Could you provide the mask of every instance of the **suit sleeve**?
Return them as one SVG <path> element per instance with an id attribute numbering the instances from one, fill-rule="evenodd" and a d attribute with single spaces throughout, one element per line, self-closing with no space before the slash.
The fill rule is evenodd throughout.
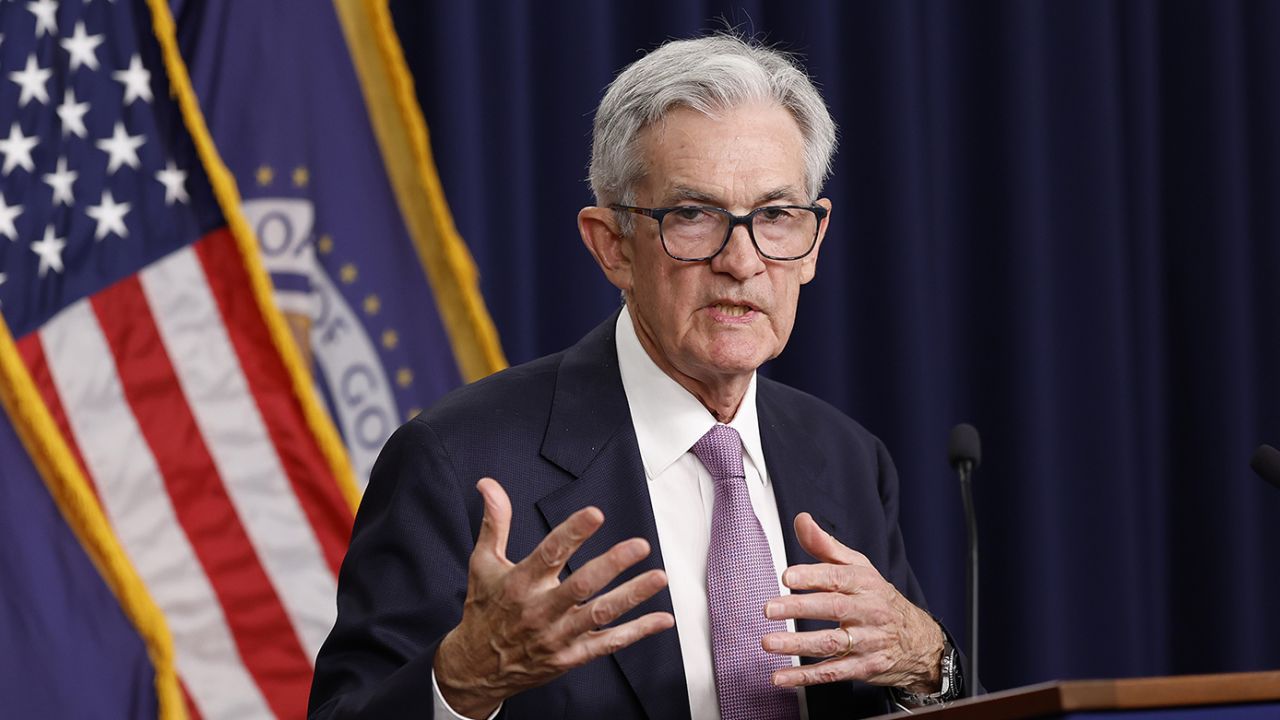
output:
<path id="1" fill-rule="evenodd" d="M 418 419 L 398 429 L 379 456 L 357 515 L 352 540 L 340 572 L 337 598 L 338 612 L 336 623 L 318 656 L 310 701 L 310 719 L 406 717 L 430 717 L 433 700 L 431 672 L 438 643 L 460 620 L 470 556 L 483 508 L 479 494 L 470 485 L 479 479 L 459 477 L 438 434 L 424 421 Z"/>
<path id="2" fill-rule="evenodd" d="M 878 491 L 885 516 L 885 527 L 888 532 L 887 544 L 888 562 L 886 567 L 876 569 L 914 604 L 923 609 L 928 610 L 923 591 L 909 563 L 899 522 L 900 498 L 900 485 L 895 466 L 887 449 L 877 437 L 875 444 Z"/>
<path id="3" fill-rule="evenodd" d="M 879 489 L 889 531 L 889 566 L 882 571 L 885 577 L 899 589 L 912 603 L 925 610 L 929 610 L 921 587 L 908 561 L 899 522 L 899 482 L 894 465 L 886 447 L 877 438 L 876 445 Z M 981 688 L 972 687 L 973 683 L 969 681 L 968 659 L 961 650 L 957 655 L 960 665 L 960 675 L 963 680 L 962 697 L 969 697 L 982 692 Z M 951 633 L 937 616 L 929 613 L 938 623 L 947 640 L 959 651 L 960 646 Z"/>

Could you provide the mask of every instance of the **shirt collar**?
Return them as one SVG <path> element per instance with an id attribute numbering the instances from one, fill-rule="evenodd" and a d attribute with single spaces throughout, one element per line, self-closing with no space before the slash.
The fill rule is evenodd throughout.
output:
<path id="1" fill-rule="evenodd" d="M 617 321 L 615 334 L 620 373 L 647 478 L 651 480 L 661 474 L 718 422 L 698 399 L 660 369 L 653 361 L 640 343 L 628 310 L 624 307 Z M 746 453 L 759 472 L 760 481 L 767 482 L 756 404 L 757 375 L 754 371 L 736 415 L 728 425 L 736 430 L 741 436 Z"/>

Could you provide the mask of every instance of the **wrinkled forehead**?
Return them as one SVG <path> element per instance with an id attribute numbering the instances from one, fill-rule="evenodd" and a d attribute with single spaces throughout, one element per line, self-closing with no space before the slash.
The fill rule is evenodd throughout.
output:
<path id="1" fill-rule="evenodd" d="M 685 107 L 676 108 L 642 130 L 636 142 L 642 174 L 634 188 L 653 202 L 690 201 L 726 206 L 731 202 L 739 205 L 781 200 L 807 204 L 803 139 L 797 124 L 789 111 L 774 102 L 737 105 L 712 114 Z"/>

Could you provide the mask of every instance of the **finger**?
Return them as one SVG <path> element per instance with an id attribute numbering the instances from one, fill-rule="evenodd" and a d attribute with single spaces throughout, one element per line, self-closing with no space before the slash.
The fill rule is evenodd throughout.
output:
<path id="1" fill-rule="evenodd" d="M 529 556 L 517 564 L 516 571 L 543 578 L 557 576 L 574 552 L 603 525 L 605 515 L 596 507 L 587 507 L 579 510 L 554 528 L 534 549 Z"/>
<path id="2" fill-rule="evenodd" d="M 842 544 L 819 526 L 809 513 L 803 512 L 796 516 L 794 526 L 798 538 L 802 547 L 813 556 L 822 562 L 853 565 L 865 565 L 870 564 L 866 557 Z"/>
<path id="3" fill-rule="evenodd" d="M 765 616 L 771 620 L 800 619 L 822 620 L 855 625 L 884 625 L 892 622 L 893 616 L 890 608 L 885 602 L 862 595 L 856 596 L 832 592 L 824 592 L 782 596 L 769 600 L 765 607 Z"/>
<path id="4" fill-rule="evenodd" d="M 875 652 L 883 649 L 887 644 L 885 633 L 871 631 L 858 627 L 838 627 L 832 629 L 804 632 L 777 632 L 764 635 L 762 639 L 762 646 L 765 651 L 780 655 L 825 658 Z"/>
<path id="5" fill-rule="evenodd" d="M 644 638 L 674 627 L 674 616 L 668 612 L 653 612 L 617 626 L 585 633 L 557 655 L 557 663 L 567 668 L 579 666 L 599 657 L 611 654 L 631 645 Z"/>
<path id="6" fill-rule="evenodd" d="M 512 511 L 510 501 L 505 491 L 497 481 L 491 478 L 484 477 L 475 485 L 484 502 L 484 515 L 476 543 L 476 551 L 490 552 L 498 559 L 505 560 Z"/>
<path id="7" fill-rule="evenodd" d="M 603 554 L 593 558 L 578 569 L 555 591 L 555 606 L 558 612 L 562 612 L 575 605 L 586 601 L 594 596 L 611 582 L 622 572 L 649 555 L 650 551 L 649 543 L 641 538 L 633 538 L 615 545 Z"/>
<path id="8" fill-rule="evenodd" d="M 567 618 L 564 631 L 569 638 L 593 631 L 612 622 L 659 592 L 667 585 L 667 577 L 664 571 L 655 569 L 631 579 L 610 591 L 576 608 Z"/>
<path id="9" fill-rule="evenodd" d="M 872 566 L 865 566 L 822 563 L 823 564 L 793 565 L 783 572 L 782 580 L 784 585 L 793 590 L 840 592 L 853 595 L 860 594 L 883 583 L 883 578 Z"/>
<path id="10" fill-rule="evenodd" d="M 869 664 L 865 658 L 852 656 L 848 657 L 836 658 L 820 663 L 780 669 L 773 673 L 772 680 L 775 686 L 784 687 L 792 687 L 807 686 L 856 679 L 861 680 L 868 676 L 867 669 Z"/>

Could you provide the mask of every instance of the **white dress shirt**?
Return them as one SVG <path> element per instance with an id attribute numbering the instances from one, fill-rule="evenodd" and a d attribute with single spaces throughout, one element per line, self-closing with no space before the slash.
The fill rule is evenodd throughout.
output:
<path id="1" fill-rule="evenodd" d="M 641 346 L 628 311 L 624 308 L 616 324 L 616 342 L 619 368 L 645 473 L 671 596 L 692 720 L 720 718 L 713 663 L 707 594 L 706 569 L 714 500 L 714 485 L 711 476 L 689 449 L 718 422 L 699 400 L 662 371 Z M 787 568 L 781 522 L 765 464 L 756 406 L 757 379 L 754 372 L 735 417 L 727 424 L 739 433 L 744 447 L 744 469 L 752 505 L 768 542 L 781 593 L 789 593 L 781 582 L 781 573 Z M 467 720 L 451 710 L 440 693 L 432 673 L 435 702 L 434 717 L 438 720 Z M 799 693 L 801 720 L 808 717 L 803 690 Z M 787 630 L 794 631 L 794 621 L 787 620 Z M 799 665 L 799 658 L 792 657 L 792 665 Z"/>

